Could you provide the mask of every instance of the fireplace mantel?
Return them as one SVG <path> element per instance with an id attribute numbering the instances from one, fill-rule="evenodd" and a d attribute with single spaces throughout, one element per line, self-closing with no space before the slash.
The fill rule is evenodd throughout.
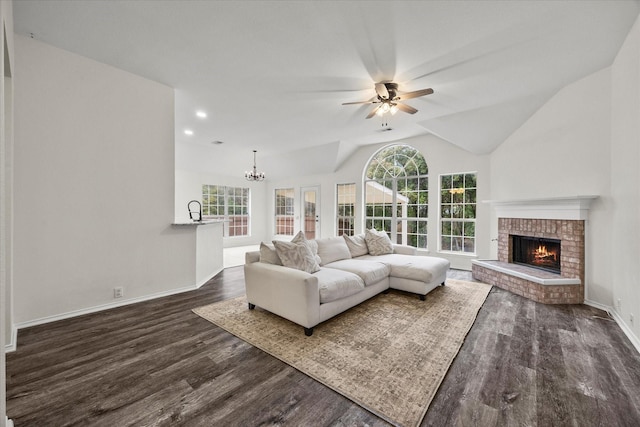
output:
<path id="1" fill-rule="evenodd" d="M 487 200 L 482 203 L 487 203 L 494 207 L 499 218 L 543 219 L 585 220 L 588 219 L 588 211 L 593 201 L 600 196 L 589 195 L 587 196 L 580 196 L 549 198 L 510 200 Z"/>

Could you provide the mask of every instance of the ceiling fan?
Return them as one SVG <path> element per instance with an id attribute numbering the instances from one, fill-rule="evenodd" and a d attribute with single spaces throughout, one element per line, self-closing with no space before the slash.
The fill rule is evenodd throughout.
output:
<path id="1" fill-rule="evenodd" d="M 414 114 L 419 110 L 400 102 L 406 100 L 431 94 L 434 92 L 431 88 L 414 91 L 401 94 L 397 93 L 398 86 L 397 83 L 389 82 L 385 83 L 381 82 L 375 84 L 376 97 L 372 100 L 355 102 L 346 102 L 341 105 L 368 104 L 379 104 L 367 115 L 366 120 L 377 114 L 381 116 L 388 112 L 394 114 L 399 110 L 410 114 Z"/>

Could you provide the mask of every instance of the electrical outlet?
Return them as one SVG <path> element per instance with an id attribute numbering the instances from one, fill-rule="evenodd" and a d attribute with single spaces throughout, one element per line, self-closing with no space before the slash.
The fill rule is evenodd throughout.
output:
<path id="1" fill-rule="evenodd" d="M 122 298 L 124 295 L 124 291 L 123 287 L 117 287 L 115 288 L 114 289 L 114 298 Z"/>

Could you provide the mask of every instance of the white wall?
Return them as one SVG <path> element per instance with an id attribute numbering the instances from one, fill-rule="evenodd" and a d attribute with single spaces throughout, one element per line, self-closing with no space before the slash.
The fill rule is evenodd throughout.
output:
<path id="1" fill-rule="evenodd" d="M 28 38 L 16 36 L 15 119 L 15 204 L 14 281 L 15 323 L 22 324 L 115 303 L 112 288 L 124 286 L 124 301 L 163 293 L 195 285 L 195 230 L 191 227 L 171 227 L 174 217 L 174 93 L 171 88 Z"/>
<path id="2" fill-rule="evenodd" d="M 636 21 L 612 66 L 565 87 L 537 112 L 491 155 L 491 176 L 492 200 L 585 195 L 600 195 L 591 209 L 586 229 L 586 301 L 609 309 L 636 346 L 640 346 L 640 328 L 637 317 L 640 313 L 640 263 L 640 174 L 638 166 L 640 160 L 640 22 Z M 497 228 L 495 217 L 492 221 L 493 234 Z M 558 175 L 553 171 L 558 168 L 563 172 Z"/>
<path id="3" fill-rule="evenodd" d="M 248 183 L 238 171 L 238 176 L 231 177 L 208 172 L 197 172 L 180 169 L 176 170 L 176 196 L 175 217 L 182 220 L 188 218 L 187 203 L 191 200 L 201 200 L 201 184 L 212 184 L 236 186 L 249 186 L 251 190 L 252 235 L 247 238 L 227 238 L 224 243 L 224 247 L 244 246 L 274 239 L 274 193 L 276 188 L 294 188 L 296 196 L 295 213 L 297 220 L 295 233 L 300 229 L 301 187 L 320 186 L 321 224 L 321 237 L 327 237 L 336 235 L 336 214 L 335 207 L 337 183 L 356 183 L 357 198 L 362 199 L 362 180 L 365 167 L 376 152 L 389 144 L 377 144 L 358 148 L 333 173 L 319 174 L 300 174 L 300 166 L 289 168 L 283 163 L 274 174 L 285 178 L 270 178 L 272 171 L 266 167 L 267 180 L 261 183 Z M 489 156 L 478 156 L 463 150 L 433 135 L 425 135 L 395 142 L 409 144 L 420 150 L 429 165 L 430 191 L 428 238 L 429 253 L 439 255 L 450 259 L 454 268 L 471 269 L 471 259 L 490 257 L 489 208 L 486 204 L 477 203 L 477 256 L 455 255 L 437 252 L 438 244 L 439 174 L 465 172 L 478 172 L 478 200 L 489 199 L 490 189 Z M 211 158 L 207 164 L 199 163 L 196 169 L 210 168 L 215 171 L 217 163 L 226 163 L 226 157 Z M 356 209 L 356 231 L 364 232 L 363 210 Z M 318 157 L 306 156 L 313 165 Z M 252 164 L 249 158 L 247 165 L 246 170 Z M 333 147 L 334 155 L 338 152 L 337 147 Z"/>
<path id="4" fill-rule="evenodd" d="M 610 69 L 605 69 L 563 88 L 500 146 L 491 154 L 491 198 L 495 200 L 505 200 L 587 195 L 599 195 L 598 199 L 593 203 L 586 226 L 586 299 L 611 306 L 612 298 L 610 253 L 612 244 L 611 235 L 611 223 L 612 207 L 610 191 L 611 183 L 610 147 L 611 75 Z M 497 235 L 497 220 L 493 213 L 492 235 Z"/>
<path id="5" fill-rule="evenodd" d="M 471 269 L 471 259 L 489 257 L 489 208 L 480 202 L 477 207 L 477 257 L 438 253 L 438 232 L 439 174 L 466 172 L 478 172 L 478 200 L 487 199 L 490 193 L 489 166 L 489 157 L 471 154 L 433 135 L 426 135 L 394 142 L 413 146 L 425 156 L 429 170 L 429 200 L 428 253 L 449 258 L 454 268 Z M 336 183 L 355 183 L 357 199 L 363 198 L 362 181 L 365 168 L 375 153 L 390 144 L 378 144 L 359 148 L 332 174 L 308 176 L 298 176 L 268 181 L 268 208 L 269 216 L 273 211 L 273 195 L 276 188 L 294 188 L 299 201 L 301 187 L 317 185 L 321 186 L 321 236 L 327 237 L 336 235 Z M 364 232 L 362 204 L 356 208 L 356 232 Z M 267 240 L 273 239 L 273 220 L 267 224 L 268 232 Z M 300 216 L 300 204 L 296 203 L 296 218 Z M 298 221 L 296 232 L 301 228 Z"/>
<path id="6" fill-rule="evenodd" d="M 599 196 L 592 206 L 587 226 L 586 275 L 586 300 L 607 307 L 614 307 L 619 298 L 623 304 L 617 310 L 628 324 L 632 308 L 640 305 L 640 287 L 634 285 L 640 275 L 638 262 L 640 226 L 637 220 L 640 209 L 638 171 L 640 128 L 639 114 L 640 106 L 640 31 L 636 23 L 612 67 L 601 70 L 563 88 L 489 156 L 476 156 L 461 150 L 433 136 L 416 137 L 402 142 L 416 146 L 427 158 L 432 184 L 437 183 L 437 174 L 477 170 L 479 181 L 478 200 L 502 200 L 589 195 Z M 335 184 L 353 182 L 357 184 L 358 197 L 362 196 L 362 171 L 369 159 L 382 145 L 360 147 L 334 172 L 326 173 L 300 174 L 298 169 L 292 167 L 290 176 L 280 177 L 283 167 L 277 170 L 279 177 L 268 179 L 261 209 L 266 215 L 262 240 L 273 239 L 273 193 L 276 188 L 293 187 L 298 198 L 302 187 L 317 185 L 321 187 L 321 203 L 322 237 L 335 234 Z M 498 245 L 490 240 L 497 237 L 497 219 L 489 204 L 478 203 L 478 258 L 495 258 Z M 430 202 L 429 246 L 432 254 L 437 250 L 437 197 L 432 196 Z M 454 267 L 468 268 L 469 258 L 451 256 Z M 198 199 L 200 179 L 186 185 L 195 189 L 189 194 Z M 362 212 L 357 212 L 357 229 L 362 230 Z M 296 203 L 298 218 L 300 206 Z"/>
<path id="7" fill-rule="evenodd" d="M 613 306 L 618 317 L 636 337 L 640 337 L 640 262 L 640 176 L 639 168 L 640 162 L 640 23 L 637 19 L 612 67 L 611 152 L 611 223 L 610 234 L 613 242 L 610 253 L 612 264 L 610 280 L 612 291 Z M 635 320 L 631 322 L 630 315 L 634 315 Z"/>
<path id="8" fill-rule="evenodd" d="M 0 387 L 0 427 L 4 427 L 7 423 L 6 410 L 6 379 L 5 344 L 10 343 L 12 334 L 13 324 L 12 302 L 13 298 L 12 263 L 13 256 L 12 252 L 13 236 L 12 222 L 13 202 L 13 127 L 12 123 L 13 111 L 13 89 L 12 84 L 14 73 L 14 54 L 12 2 L 3 0 L 0 4 L 0 58 L 3 79 L 0 83 L 0 226 L 0 323 Z"/>

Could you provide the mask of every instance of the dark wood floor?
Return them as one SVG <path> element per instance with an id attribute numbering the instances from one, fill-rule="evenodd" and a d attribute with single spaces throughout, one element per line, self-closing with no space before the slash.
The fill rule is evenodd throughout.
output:
<path id="1" fill-rule="evenodd" d="M 287 425 L 292 426 L 379 426 L 388 424 L 340 395 L 276 359 L 247 344 L 190 312 L 191 308 L 244 294 L 243 267 L 226 269 L 199 290 L 31 328 L 19 331 L 17 351 L 7 355 L 7 412 L 17 426 L 64 426 L 68 425 L 135 426 L 160 425 L 219 426 Z M 474 325 L 434 399 L 422 426 L 640 426 L 640 356 L 617 325 L 604 312 L 585 306 L 544 306 L 494 287 L 488 297 Z M 471 279 L 468 272 L 451 271 L 452 278 Z"/>

